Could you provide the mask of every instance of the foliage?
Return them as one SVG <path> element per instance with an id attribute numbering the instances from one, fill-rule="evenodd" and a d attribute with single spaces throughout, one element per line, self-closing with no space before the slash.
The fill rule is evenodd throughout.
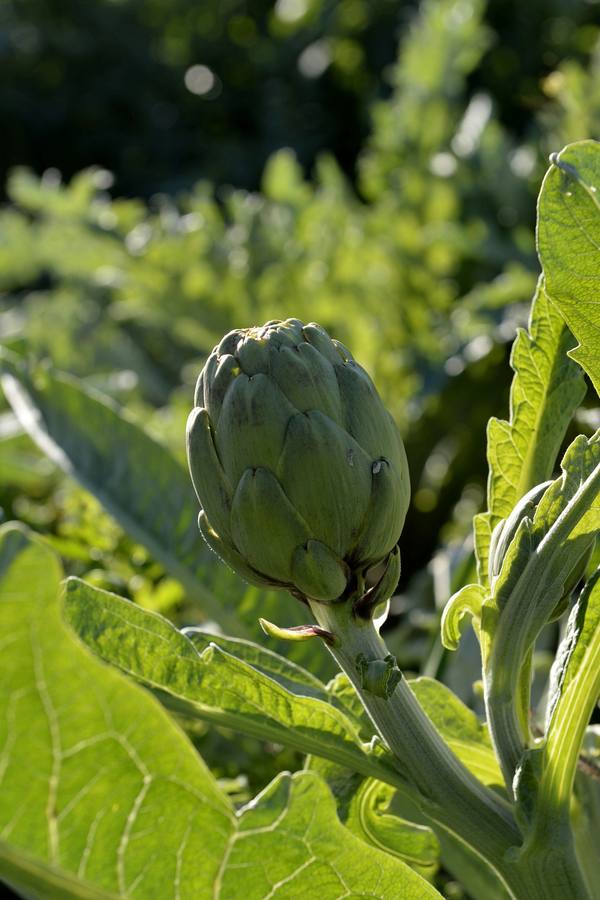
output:
<path id="1" fill-rule="evenodd" d="M 216 883 L 221 897 L 238 896 L 241 869 L 247 896 L 332 896 L 369 890 L 373 896 L 535 897 L 549 884 L 562 898 L 594 891 L 600 811 L 598 784 L 598 549 L 593 551 L 584 590 L 556 624 L 556 605 L 574 567 L 585 564 L 597 533 L 598 385 L 597 315 L 599 150 L 600 100 L 597 87 L 598 30 L 590 3 L 517 4 L 466 0 L 401 4 L 395 0 L 259 4 L 109 2 L 46 4 L 28 0 L 1 10 L 10 52 L 0 59 L 6 82 L 4 164 L 57 165 L 70 177 L 13 168 L 0 218 L 0 519 L 25 523 L 2 529 L 0 562 L 3 675 L 0 686 L 0 877 L 26 896 L 202 896 Z M 314 639 L 292 643 L 263 636 L 258 618 L 300 627 L 312 613 L 288 595 L 247 585 L 209 553 L 196 528 L 197 505 L 184 464 L 183 433 L 197 374 L 223 332 L 289 316 L 319 321 L 364 364 L 403 430 L 414 496 L 401 540 L 402 575 L 383 634 L 391 655 L 380 659 L 378 637 L 358 669 Z M 491 585 L 487 561 L 491 536 L 532 486 L 551 483 L 519 528 Z M 219 98 L 190 93 L 183 76 L 201 62 L 218 75 Z M 298 59 L 306 49 L 328 66 L 314 79 L 300 73 Z M 391 726 L 371 687 L 396 685 Z M 539 197 L 536 261 L 533 228 L 534 199 L 549 152 L 554 154 Z M 26 138 L 39 129 L 47 136 L 31 157 Z M 120 125 L 84 139 L 95 119 Z M 415 730 L 393 726 L 409 710 Z"/>
<path id="2" fill-rule="evenodd" d="M 196 896 L 211 889 L 219 898 L 236 896 L 242 866 L 249 897 L 331 895 L 366 890 L 378 897 L 438 896 L 440 864 L 477 897 L 592 897 L 595 854 L 588 825 L 599 814 L 591 760 L 574 780 L 587 727 L 599 694 L 597 573 L 591 577 L 574 607 L 553 668 L 541 741 L 534 740 L 529 722 L 531 653 L 575 563 L 598 533 L 599 439 L 577 436 L 562 458 L 560 473 L 514 531 L 496 578 L 465 588 L 451 602 L 444 623 L 444 639 L 457 646 L 461 614 L 472 614 L 481 644 L 487 725 L 434 678 L 380 680 L 381 667 L 397 666 L 370 623 L 357 624 L 348 605 L 307 600 L 318 623 L 336 636 L 331 651 L 345 673 L 328 682 L 318 677 L 317 639 L 289 645 L 305 664 L 251 642 L 242 634 L 270 601 L 261 590 L 246 598 L 239 582 L 199 546 L 180 465 L 169 449 L 153 440 L 137 422 L 77 379 L 31 364 L 6 348 L 2 356 L 3 388 L 22 425 L 64 470 L 77 477 L 205 608 L 243 636 L 224 637 L 199 628 L 180 630 L 161 615 L 79 578 L 66 579 L 54 550 L 19 524 L 4 526 L 0 539 L 0 583 L 6 671 L 1 702 L 8 729 L 3 749 L 0 870 L 8 884 L 44 896 Z M 577 350 L 562 320 L 571 311 L 573 274 L 562 287 L 561 272 L 600 275 L 598 261 L 574 246 L 567 256 L 554 250 L 575 219 L 592 236 L 600 211 L 587 203 L 600 170 L 599 146 L 585 141 L 556 156 L 542 189 L 538 232 L 543 274 L 532 308 L 529 331 L 516 337 L 510 421 L 489 428 L 490 491 L 487 517 L 477 519 L 479 563 L 487 553 L 486 533 L 540 474 L 551 476 L 568 423 L 582 394 L 576 358 L 597 383 L 596 330 L 576 318 Z M 240 732 L 258 741 L 280 743 L 310 758 L 294 774 L 280 773 L 248 804 L 236 806 L 193 747 L 199 722 Z M 73 695 L 72 684 L 83 676 L 87 691 Z M 571 816 L 574 789 L 581 813 Z M 575 388 L 564 392 L 565 377 Z"/>
<path id="3" fill-rule="evenodd" d="M 3 40 L 0 75 L 5 86 L 0 103 L 4 132 L 0 178 L 4 181 L 7 167 L 24 163 L 40 172 L 52 166 L 70 176 L 93 161 L 115 172 L 119 193 L 147 195 L 158 190 L 173 192 L 194 182 L 200 173 L 217 181 L 256 189 L 267 158 L 283 145 L 292 147 L 304 166 L 311 166 L 323 148 L 329 148 L 350 175 L 368 132 L 368 110 L 372 101 L 390 92 L 382 73 L 393 62 L 398 36 L 408 26 L 415 13 L 415 0 L 252 0 L 206 0 L 200 5 L 190 0 L 96 0 L 83 4 L 73 0 L 51 3 L 40 0 L 6 0 L 0 13 Z M 593 46 L 598 31 L 593 5 L 582 0 L 569 3 L 567 15 L 562 0 L 529 2 L 526 8 L 506 0 L 491 0 L 485 13 L 489 49 L 473 84 L 496 98 L 502 120 L 516 133 L 527 132 L 532 112 L 543 102 L 544 76 L 559 64 L 568 90 L 585 95 L 577 64 Z M 584 128 L 575 108 L 568 113 L 573 128 Z M 559 80 L 544 87 L 559 94 L 565 89 Z M 564 136 L 572 140 L 590 135 L 588 131 Z M 469 3 L 456 7 L 468 19 Z M 440 20 L 449 21 L 440 3 Z"/>

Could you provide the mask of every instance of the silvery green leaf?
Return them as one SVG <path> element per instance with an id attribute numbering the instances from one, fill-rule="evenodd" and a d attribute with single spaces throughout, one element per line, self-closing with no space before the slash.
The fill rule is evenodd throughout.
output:
<path id="1" fill-rule="evenodd" d="M 492 417 L 488 423 L 487 452 L 489 466 L 487 510 L 475 518 L 476 551 L 478 560 L 478 575 L 481 584 L 487 585 L 489 544 L 492 531 L 501 519 L 506 518 L 522 496 L 533 487 L 551 477 L 559 449 L 571 417 L 585 395 L 585 386 L 580 368 L 566 355 L 576 344 L 560 314 L 547 297 L 541 278 L 533 301 L 528 331 L 519 330 L 512 349 L 511 364 L 515 374 L 511 386 L 509 420 Z"/>
<path id="2" fill-rule="evenodd" d="M 539 198 L 537 244 L 549 297 L 566 322 L 579 343 L 570 354 L 588 373 L 598 393 L 600 390 L 600 333 L 597 310 L 598 296 L 597 287 L 600 274 L 600 147 L 596 141 L 588 140 L 568 145 L 559 153 L 551 157 L 552 164 L 545 177 Z"/>

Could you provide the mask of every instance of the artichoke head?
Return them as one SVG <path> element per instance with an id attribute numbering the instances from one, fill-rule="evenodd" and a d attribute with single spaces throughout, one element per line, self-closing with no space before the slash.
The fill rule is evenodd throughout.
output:
<path id="1" fill-rule="evenodd" d="M 286 588 L 303 599 L 330 601 L 349 596 L 362 596 L 369 587 L 369 573 L 385 572 L 388 585 L 399 572 L 398 542 L 409 501 L 410 489 L 406 455 L 399 433 L 367 373 L 357 364 L 348 350 L 317 325 L 290 319 L 270 322 L 259 328 L 235 330 L 226 335 L 211 353 L 199 377 L 187 429 L 187 453 L 192 480 L 202 508 L 198 524 L 207 543 L 228 564 L 250 583 Z"/>

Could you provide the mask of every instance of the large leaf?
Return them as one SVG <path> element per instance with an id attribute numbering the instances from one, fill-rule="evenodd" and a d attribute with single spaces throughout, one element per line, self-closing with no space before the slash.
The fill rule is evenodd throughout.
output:
<path id="1" fill-rule="evenodd" d="M 431 878 L 437 867 L 441 848 L 441 863 L 467 891 L 470 896 L 483 900 L 508 900 L 509 895 L 496 874 L 482 857 L 449 832 L 438 830 L 434 833 L 427 817 L 410 799 L 406 793 L 396 792 L 390 797 L 391 786 L 360 776 L 326 760 L 313 757 L 309 763 L 311 770 L 317 771 L 327 782 L 336 800 L 340 820 L 364 841 L 385 848 L 387 852 L 398 855 L 417 871 Z"/>
<path id="2" fill-rule="evenodd" d="M 121 412 L 112 401 L 71 376 L 52 372 L 41 366 L 31 367 L 18 357 L 3 350 L 0 359 L 1 382 L 5 393 L 21 423 L 43 450 L 65 471 L 75 477 L 92 492 L 133 538 L 146 546 L 171 573 L 185 584 L 191 595 L 197 597 L 216 620 L 223 619 L 223 608 L 211 590 L 209 568 L 219 565 L 199 535 L 197 524 L 197 508 L 187 474 L 167 449 L 161 446 Z"/>
<path id="3" fill-rule="evenodd" d="M 301 772 L 294 775 L 282 774 L 254 801 L 241 811 L 238 830 L 232 841 L 222 876 L 220 897 L 232 900 L 239 897 L 262 898 L 337 900 L 346 897 L 371 897 L 383 900 L 424 900 L 441 896 L 432 886 L 398 859 L 365 844 L 342 826 L 336 814 L 335 802 L 325 783 L 313 772 Z"/>
<path id="4" fill-rule="evenodd" d="M 0 349 L 1 382 L 6 395 L 24 427 L 44 451 L 63 469 L 91 491 L 129 534 L 148 549 L 200 604 L 205 612 L 228 633 L 253 637 L 263 636 L 258 624 L 259 616 L 277 620 L 284 614 L 286 625 L 303 624 L 303 613 L 299 604 L 282 591 L 266 591 L 246 584 L 210 551 L 200 536 L 197 525 L 198 506 L 188 474 L 168 450 L 154 440 L 109 399 L 71 376 L 42 367 L 31 366 L 14 354 Z M 311 659 L 311 669 L 330 675 L 333 669 L 329 655 L 317 646 L 308 647 L 305 643 L 287 647 L 280 644 L 279 649 L 296 659 Z"/>
<path id="5" fill-rule="evenodd" d="M 571 354 L 588 373 L 596 389 L 600 394 L 600 318 L 598 314 L 598 283 L 600 275 L 600 144 L 594 141 L 583 141 L 568 146 L 558 154 L 551 156 L 552 164 L 543 182 L 538 205 L 538 251 L 544 272 L 548 296 L 558 309 L 579 342 L 579 346 Z"/>
<path id="6" fill-rule="evenodd" d="M 548 300 L 540 278 L 532 307 L 528 331 L 520 330 L 512 348 L 511 365 L 515 373 L 511 384 L 509 420 L 489 419 L 487 438 L 487 453 L 489 468 L 487 499 L 488 510 L 475 519 L 475 532 L 479 582 L 485 586 L 488 582 L 488 555 L 491 532 L 501 519 L 506 518 L 523 495 L 536 485 L 549 479 L 552 475 L 559 449 L 572 415 L 585 395 L 585 386 L 581 369 L 566 355 L 576 344 L 559 313 Z"/>
<path id="7" fill-rule="evenodd" d="M 338 898 L 363 892 L 379 900 L 436 897 L 438 893 L 399 860 L 377 850 L 364 851 L 365 845 L 340 824 L 328 786 L 314 773 L 282 774 L 237 816 L 188 740 L 151 695 L 90 655 L 60 619 L 58 597 L 61 569 L 52 552 L 16 527 L 5 527 L 0 534 L 0 629 L 3 636 L 3 680 L 0 686 L 0 716 L 5 725 L 2 733 L 0 815 L 0 878 L 32 897 L 107 900 L 114 896 L 152 900 L 210 897 L 220 900 L 308 897 Z"/>
<path id="8" fill-rule="evenodd" d="M 182 897 L 198 897 L 217 877 L 234 823 L 233 809 L 193 747 L 154 698 L 93 657 L 73 636 L 60 619 L 58 598 L 61 570 L 55 555 L 40 543 L 30 541 L 22 530 L 4 527 L 0 539 L 0 632 L 3 636 L 2 678 L 0 682 L 0 715 L 2 723 L 2 790 L 0 794 L 0 836 L 14 851 L 1 875 L 25 884 L 16 874 L 19 850 L 86 883 L 135 898 L 170 896 L 180 881 Z M 28 869 L 24 856 L 20 868 Z"/>
<path id="9" fill-rule="evenodd" d="M 327 782 L 335 798 L 339 817 L 343 824 L 364 841 L 402 859 L 422 874 L 434 874 L 439 862 L 439 841 L 430 827 L 416 824 L 389 812 L 390 803 L 396 792 L 392 786 L 372 778 L 365 777 L 322 758 L 314 756 L 309 758 L 307 768 L 316 772 Z"/>
<path id="10" fill-rule="evenodd" d="M 374 752 L 361 740 L 354 722 L 323 686 L 316 687 L 313 678 L 296 667 L 288 667 L 282 659 L 277 667 L 256 649 L 252 664 L 245 659 L 231 654 L 236 643 L 217 639 L 198 650 L 192 641 L 159 615 L 136 606 L 114 594 L 91 587 L 79 579 L 71 578 L 66 582 L 66 612 L 69 622 L 83 641 L 100 656 L 155 690 L 166 704 L 179 712 L 237 729 L 255 737 L 285 744 L 302 752 L 322 755 L 350 768 L 402 786 L 402 782 L 389 757 L 381 750 Z"/>
<path id="11" fill-rule="evenodd" d="M 9 884 L 25 897 L 46 900 L 118 900 L 118 894 L 102 889 L 83 881 L 78 877 L 62 869 L 57 868 L 28 853 L 21 848 L 17 849 L 9 844 L 0 841 L 0 879 Z"/>

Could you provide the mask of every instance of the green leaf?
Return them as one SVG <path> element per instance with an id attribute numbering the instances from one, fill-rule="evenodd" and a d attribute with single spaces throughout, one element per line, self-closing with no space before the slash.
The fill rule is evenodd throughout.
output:
<path id="1" fill-rule="evenodd" d="M 322 779 L 314 772 L 300 772 L 293 775 L 283 773 L 240 813 L 238 830 L 230 845 L 217 896 L 223 900 L 235 900 L 242 895 L 251 898 L 319 898 L 323 900 L 338 900 L 343 897 L 371 897 L 383 900 L 424 900 L 441 896 L 432 886 L 398 859 L 361 841 L 342 825 L 337 817 L 334 799 Z"/>
<path id="2" fill-rule="evenodd" d="M 338 822 L 333 796 L 315 773 L 282 774 L 235 817 L 230 805 L 190 743 L 150 695 L 92 657 L 61 621 L 57 599 L 61 573 L 57 558 L 45 545 L 29 539 L 24 530 L 11 526 L 0 531 L 0 628 L 4 637 L 0 713 L 9 728 L 3 739 L 0 805 L 0 877 L 26 893 L 41 897 L 107 900 L 116 895 L 153 900 L 215 896 L 216 900 L 236 900 L 241 893 L 250 900 L 308 895 L 316 890 L 321 898 L 335 898 L 366 891 L 376 899 L 439 897 L 439 893 L 400 861 L 374 849 L 365 855 L 363 844 Z"/>
<path id="3" fill-rule="evenodd" d="M 15 354 L 0 349 L 1 382 L 6 395 L 22 424 L 39 446 L 66 472 L 74 477 L 99 500 L 106 509 L 134 539 L 149 549 L 152 554 L 226 632 L 245 637 L 263 637 L 257 621 L 260 615 L 275 619 L 285 615 L 289 625 L 303 624 L 303 608 L 282 591 L 266 591 L 247 585 L 209 550 L 200 535 L 197 524 L 198 506 L 188 473 L 165 447 L 156 442 L 109 399 L 74 377 L 39 366 L 30 366 Z M 296 646 L 288 649 L 281 641 L 276 647 L 297 660 L 311 660 L 311 668 L 330 677 L 334 668 L 329 656 L 321 647 Z"/>
<path id="4" fill-rule="evenodd" d="M 20 848 L 16 848 L 7 843 L 0 841 L 0 879 L 23 896 L 48 900 L 117 900 L 118 894 L 98 888 L 67 872 L 40 860 Z"/>
<path id="5" fill-rule="evenodd" d="M 59 562 L 50 549 L 28 538 L 23 530 L 8 526 L 0 530 L 0 632 L 3 636 L 3 674 L 0 684 L 0 718 L 7 725 L 2 735 L 2 791 L 0 795 L 0 834 L 12 850 L 0 874 L 12 880 L 20 867 L 26 879 L 30 856 L 41 863 L 30 876 L 42 878 L 44 863 L 113 893 L 139 898 L 170 896 L 180 882 L 182 897 L 199 897 L 216 879 L 234 823 L 233 811 L 200 757 L 154 698 L 94 658 L 73 636 L 61 620 L 57 598 L 61 575 Z"/>
<path id="6" fill-rule="evenodd" d="M 302 752 L 322 755 L 358 771 L 403 785 L 387 753 L 372 753 L 361 739 L 353 723 L 333 701 L 324 688 L 317 690 L 309 675 L 286 666 L 283 659 L 276 668 L 272 660 L 256 650 L 253 664 L 245 660 L 252 657 L 246 644 L 243 651 L 247 659 L 235 657 L 230 651 L 240 645 L 217 638 L 198 652 L 193 642 L 158 614 L 145 610 L 111 593 L 94 588 L 72 577 L 66 583 L 66 612 L 69 622 L 83 641 L 100 656 L 155 690 L 166 704 L 181 713 L 227 726 L 255 737 L 285 744 Z"/>
<path id="7" fill-rule="evenodd" d="M 390 804 L 397 791 L 391 786 L 372 778 L 364 777 L 327 760 L 310 756 L 306 767 L 319 774 L 327 783 L 334 796 L 337 807 L 338 816 L 347 829 L 367 843 L 402 859 L 421 874 L 434 875 L 439 859 L 439 842 L 431 828 L 411 822 L 404 818 L 390 812 Z"/>
<path id="8" fill-rule="evenodd" d="M 500 520 L 507 517 L 521 497 L 536 485 L 549 479 L 552 475 L 559 449 L 572 416 L 585 395 L 585 385 L 580 368 L 566 356 L 576 343 L 560 314 L 548 300 L 541 278 L 533 301 L 528 332 L 520 329 L 512 348 L 511 363 L 514 373 L 510 396 L 510 413 L 508 421 L 491 417 L 488 425 L 487 452 L 489 466 L 487 512 L 476 517 L 475 534 L 479 582 L 488 586 L 488 556 L 491 533 Z"/>
<path id="9" fill-rule="evenodd" d="M 463 620 L 468 615 L 475 623 L 478 631 L 482 605 L 486 595 L 485 587 L 478 584 L 467 584 L 454 594 L 448 601 L 444 608 L 441 623 L 441 639 L 445 648 L 456 651 L 460 642 Z"/>
<path id="10" fill-rule="evenodd" d="M 441 860 L 444 866 L 467 891 L 469 895 L 482 900 L 509 900 L 509 895 L 496 874 L 486 863 L 482 857 L 449 832 L 442 830 L 434 832 L 426 815 L 402 792 L 396 791 L 383 815 L 393 820 L 394 828 L 388 832 L 386 821 L 382 830 L 378 826 L 382 810 L 377 808 L 377 791 L 373 791 L 375 799 L 372 809 L 362 811 L 360 818 L 348 815 L 353 799 L 364 785 L 368 785 L 372 781 L 325 760 L 314 757 L 309 760 L 310 769 L 319 773 L 327 782 L 336 800 L 338 807 L 338 815 L 343 823 L 367 843 L 374 841 L 384 843 L 388 852 L 397 851 L 402 858 L 423 875 L 432 877 L 441 847 Z M 391 788 L 378 782 L 374 782 L 386 791 Z M 392 842 L 392 846 L 387 846 L 388 837 Z M 422 866 L 414 860 L 426 863 Z"/>
<path id="11" fill-rule="evenodd" d="M 600 274 L 600 208 L 599 201 L 600 181 L 600 144 L 590 140 L 569 145 L 551 157 L 552 164 L 543 182 L 538 205 L 538 251 L 544 272 L 548 294 L 580 343 L 570 355 L 588 372 L 596 390 L 600 394 L 600 322 L 597 309 L 597 287 Z"/>
<path id="12" fill-rule="evenodd" d="M 424 868 L 435 866 L 439 855 L 439 843 L 430 828 L 415 824 L 390 813 L 388 808 L 396 790 L 391 786 L 371 778 L 364 780 L 351 799 L 345 824 L 349 829 L 360 836 L 369 843 L 380 848 L 412 865 Z"/>
<path id="13" fill-rule="evenodd" d="M 5 350 L 0 355 L 1 384 L 6 395 L 21 423 L 40 447 L 65 471 L 90 490 L 133 538 L 148 548 L 170 573 L 180 580 L 214 618 L 235 627 L 211 589 L 209 571 L 219 564 L 204 543 L 197 528 L 197 509 L 188 475 L 166 448 L 162 447 L 119 410 L 113 402 L 73 377 L 38 366 L 29 366 L 17 356 Z"/>
<path id="14" fill-rule="evenodd" d="M 199 655 L 213 643 L 230 654 L 247 663 L 278 682 L 289 690 L 328 701 L 330 696 L 324 684 L 310 672 L 289 659 L 283 657 L 269 649 L 247 640 L 216 635 L 195 627 L 183 628 L 181 633 L 190 641 Z M 73 585 L 80 586 L 80 582 L 73 580 Z"/>

